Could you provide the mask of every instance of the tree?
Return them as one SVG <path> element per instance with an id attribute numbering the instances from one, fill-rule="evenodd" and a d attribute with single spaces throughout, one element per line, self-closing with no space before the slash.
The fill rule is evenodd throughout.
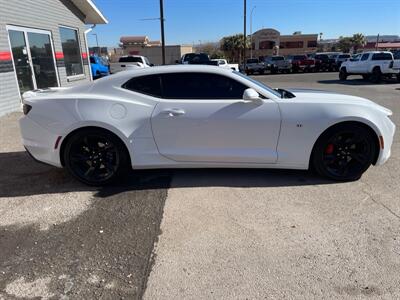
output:
<path id="1" fill-rule="evenodd" d="M 238 62 L 242 61 L 241 60 L 241 56 L 243 51 L 244 45 L 244 38 L 243 34 L 235 34 L 237 35 L 227 36 L 222 38 L 220 42 L 220 50 L 224 52 L 226 57 L 231 61 Z M 250 41 L 248 37 L 246 40 L 246 48 L 249 49 L 250 47 Z"/>
<path id="2" fill-rule="evenodd" d="M 365 46 L 366 42 L 366 39 L 364 35 L 360 33 L 356 33 L 358 34 L 353 34 L 353 36 L 351 37 L 340 37 L 337 46 L 342 52 L 349 52 L 351 48 L 355 51 L 360 48 Z"/>
<path id="3" fill-rule="evenodd" d="M 345 37 L 341 36 L 340 38 L 339 36 L 339 42 L 338 40 L 337 47 L 343 52 L 348 53 L 353 46 L 353 42 L 351 37 Z"/>
<path id="4" fill-rule="evenodd" d="M 356 33 L 358 34 L 354 34 L 352 38 L 352 42 L 354 50 L 357 51 L 357 49 L 358 49 L 365 46 L 367 41 L 364 35 L 360 33 Z"/>

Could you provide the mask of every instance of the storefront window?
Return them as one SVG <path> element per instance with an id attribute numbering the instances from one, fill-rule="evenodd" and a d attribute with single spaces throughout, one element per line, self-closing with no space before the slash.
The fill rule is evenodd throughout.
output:
<path id="1" fill-rule="evenodd" d="M 313 41 L 308 41 L 307 44 L 308 49 L 309 48 L 313 48 L 317 47 L 317 41 L 315 40 Z"/>
<path id="2" fill-rule="evenodd" d="M 64 60 L 67 76 L 74 76 L 83 74 L 83 68 L 80 48 L 78 38 L 78 34 L 77 30 L 69 28 L 64 27 L 60 27 L 60 34 L 63 52 L 64 56 Z"/>

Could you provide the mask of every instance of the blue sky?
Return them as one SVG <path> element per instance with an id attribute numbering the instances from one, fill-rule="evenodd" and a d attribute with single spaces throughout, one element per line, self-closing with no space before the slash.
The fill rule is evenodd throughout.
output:
<path id="1" fill-rule="evenodd" d="M 323 38 L 332 38 L 349 35 L 360 32 L 366 35 L 387 34 L 400 34 L 400 0 L 247 0 L 248 14 L 248 29 L 249 33 L 250 13 L 251 9 L 256 6 L 253 13 L 253 31 L 263 28 L 275 28 L 283 34 L 292 34 L 295 30 L 304 33 L 323 33 Z M 189 44 L 202 42 L 217 41 L 224 36 L 241 32 L 243 31 L 243 0 L 164 0 L 165 28 L 166 44 Z M 95 3 L 110 22 L 106 25 L 98 25 L 93 32 L 98 34 L 99 44 L 106 46 L 117 46 L 121 35 L 146 35 L 153 40 L 160 39 L 160 29 L 158 20 L 143 21 L 139 19 L 159 17 L 159 0 L 94 0 Z M 95 36 L 89 35 L 89 45 L 95 45 Z"/>

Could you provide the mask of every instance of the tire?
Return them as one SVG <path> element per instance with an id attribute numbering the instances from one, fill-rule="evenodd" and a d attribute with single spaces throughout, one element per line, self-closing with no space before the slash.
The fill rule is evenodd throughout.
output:
<path id="1" fill-rule="evenodd" d="M 400 84 L 400 74 L 397 74 L 397 82 L 399 82 Z"/>
<path id="2" fill-rule="evenodd" d="M 259 73 L 259 75 L 263 75 L 264 74 L 264 70 L 260 70 Z"/>
<path id="3" fill-rule="evenodd" d="M 380 83 L 382 79 L 382 74 L 379 67 L 375 67 L 373 70 L 372 74 L 370 76 L 370 78 L 369 78 L 372 83 Z"/>
<path id="4" fill-rule="evenodd" d="M 129 155 L 123 142 L 114 134 L 106 130 L 95 128 L 82 129 L 71 136 L 67 138 L 65 146 L 63 149 L 63 156 L 65 168 L 69 171 L 71 175 L 80 181 L 88 185 L 97 186 L 106 185 L 114 181 L 128 170 L 130 166 L 130 162 Z"/>
<path id="5" fill-rule="evenodd" d="M 340 80 L 345 81 L 347 79 L 348 75 L 346 71 L 346 69 L 341 69 L 339 73 L 339 78 Z"/>
<path id="6" fill-rule="evenodd" d="M 319 138 L 314 146 L 311 161 L 312 167 L 322 176 L 339 181 L 349 181 L 358 180 L 373 162 L 378 150 L 373 134 L 368 128 L 360 124 L 352 123 L 343 123 L 332 127 L 325 131 Z"/>

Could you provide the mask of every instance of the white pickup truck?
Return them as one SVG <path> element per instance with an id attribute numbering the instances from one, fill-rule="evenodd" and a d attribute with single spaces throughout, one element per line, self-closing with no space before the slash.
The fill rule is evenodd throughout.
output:
<path id="1" fill-rule="evenodd" d="M 215 61 L 218 62 L 218 66 L 225 68 L 227 68 L 237 71 L 239 71 L 239 65 L 237 64 L 229 64 L 226 59 L 211 59 L 211 61 Z"/>
<path id="2" fill-rule="evenodd" d="M 356 55 L 341 64 L 339 72 L 339 80 L 346 80 L 349 75 L 362 75 L 363 79 L 368 79 L 372 82 L 376 83 L 380 82 L 384 78 L 389 78 L 396 75 L 398 79 L 400 70 L 395 61 L 392 53 L 388 51 L 370 51 L 362 53 Z"/>
<path id="3" fill-rule="evenodd" d="M 121 56 L 118 61 L 117 63 L 110 63 L 110 73 L 116 73 L 121 71 L 128 70 L 134 68 L 145 68 L 154 66 L 149 61 L 147 57 L 136 55 L 129 55 L 125 56 Z"/>

